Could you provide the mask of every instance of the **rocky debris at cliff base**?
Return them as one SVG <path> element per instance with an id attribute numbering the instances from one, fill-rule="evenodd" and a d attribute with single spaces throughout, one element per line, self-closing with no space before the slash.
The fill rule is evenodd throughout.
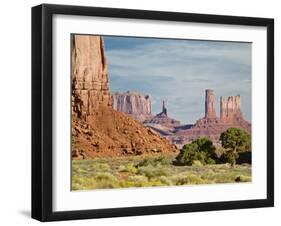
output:
<path id="1" fill-rule="evenodd" d="M 99 156 L 101 157 L 106 156 L 106 157 L 149 154 L 164 153 L 177 153 L 178 151 L 177 147 L 165 138 L 160 136 L 160 135 L 151 129 L 144 126 L 139 122 L 133 119 L 122 112 L 118 112 L 107 106 L 99 106 L 89 117 L 88 115 L 85 121 L 84 121 L 74 116 L 73 118 L 72 151 L 73 149 L 72 155 L 74 159 L 80 159 L 91 158 Z"/>

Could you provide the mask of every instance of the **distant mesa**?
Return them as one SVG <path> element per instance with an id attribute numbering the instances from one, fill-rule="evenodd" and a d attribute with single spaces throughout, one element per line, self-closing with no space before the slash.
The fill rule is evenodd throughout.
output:
<path id="1" fill-rule="evenodd" d="M 137 92 L 128 91 L 123 93 L 117 92 L 113 94 L 113 109 L 114 109 L 118 111 L 123 112 L 129 115 L 135 119 L 142 122 L 153 117 L 152 113 L 152 109 L 151 98 L 149 95 L 143 95 Z"/>
<path id="2" fill-rule="evenodd" d="M 221 122 L 228 123 L 232 123 L 236 121 L 236 120 L 243 119 L 242 113 L 240 107 L 241 109 L 241 102 L 240 95 L 238 95 L 236 96 L 224 97 L 220 97 L 220 118 Z"/>
<path id="3" fill-rule="evenodd" d="M 180 121 L 169 117 L 168 114 L 168 110 L 165 102 L 163 99 L 162 106 L 162 111 L 155 115 L 152 114 L 152 110 L 151 97 L 148 95 L 144 95 L 137 92 L 128 91 L 124 93 L 117 92 L 113 94 L 113 108 L 118 111 L 125 113 L 128 115 L 141 122 L 146 126 L 151 128 L 156 132 L 163 136 L 173 134 L 175 128 L 181 126 Z"/>

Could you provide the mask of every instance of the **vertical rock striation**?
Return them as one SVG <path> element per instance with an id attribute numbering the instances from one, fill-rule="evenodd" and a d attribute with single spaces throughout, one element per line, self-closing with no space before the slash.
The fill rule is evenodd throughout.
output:
<path id="1" fill-rule="evenodd" d="M 220 117 L 216 117 L 215 108 L 215 98 L 213 90 L 206 90 L 205 95 L 205 117 L 198 119 L 195 124 L 191 128 L 183 129 L 178 129 L 171 137 L 170 135 L 170 140 L 174 143 L 180 144 L 184 144 L 203 136 L 205 136 L 212 140 L 215 143 L 219 143 L 220 134 L 229 128 L 233 127 L 237 128 L 241 128 L 251 134 L 251 123 L 247 122 L 243 117 L 241 110 L 241 102 L 240 95 L 235 96 L 223 97 L 220 98 Z"/>
<path id="2" fill-rule="evenodd" d="M 220 120 L 225 123 L 232 123 L 240 118 L 243 118 L 241 110 L 241 102 L 240 95 L 236 95 L 238 96 L 221 97 L 220 100 Z"/>
<path id="3" fill-rule="evenodd" d="M 136 92 L 132 92 L 128 91 L 124 93 L 114 93 L 113 96 L 113 108 L 118 111 L 128 114 L 134 118 L 140 121 L 143 121 L 147 119 L 152 117 L 152 110 L 151 97 L 148 95 L 142 95 Z"/>
<path id="4" fill-rule="evenodd" d="M 205 92 L 205 118 L 216 118 L 215 103 L 215 98 L 214 91 L 209 89 L 208 88 Z"/>
<path id="5" fill-rule="evenodd" d="M 112 106 L 112 97 L 109 90 L 108 71 L 107 61 L 105 56 L 104 49 L 104 45 L 103 40 L 101 36 L 83 35 L 73 35 L 72 38 L 72 113 L 80 117 L 84 116 L 91 115 L 94 109 L 98 107 L 101 104 L 107 106 Z"/>

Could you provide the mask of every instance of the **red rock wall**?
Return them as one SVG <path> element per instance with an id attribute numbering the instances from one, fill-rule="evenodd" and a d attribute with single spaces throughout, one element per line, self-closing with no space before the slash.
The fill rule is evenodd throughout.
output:
<path id="1" fill-rule="evenodd" d="M 109 90 L 108 69 L 107 61 L 105 56 L 104 49 L 104 45 L 103 40 L 101 36 L 81 35 L 73 35 L 72 38 L 72 113 L 77 115 L 78 117 L 87 115 L 91 115 L 94 109 L 100 104 L 108 106 L 112 106 L 112 97 Z"/>
<path id="2" fill-rule="evenodd" d="M 241 111 L 241 102 L 240 95 L 236 95 L 238 96 L 221 97 L 220 100 L 220 120 L 225 123 L 233 123 L 233 121 L 240 119 L 238 118 L 243 118 Z"/>

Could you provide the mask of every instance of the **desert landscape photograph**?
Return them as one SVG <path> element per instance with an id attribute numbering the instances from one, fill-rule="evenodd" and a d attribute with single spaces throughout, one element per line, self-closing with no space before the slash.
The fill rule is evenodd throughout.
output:
<path id="1" fill-rule="evenodd" d="M 198 40 L 114 36 L 83 34 L 71 34 L 71 79 L 72 128 L 71 135 L 72 145 L 71 174 L 73 191 L 101 189 L 135 188 L 161 186 L 204 185 L 234 183 L 252 183 L 251 117 L 252 113 L 251 79 L 252 69 L 252 43 Z"/>

